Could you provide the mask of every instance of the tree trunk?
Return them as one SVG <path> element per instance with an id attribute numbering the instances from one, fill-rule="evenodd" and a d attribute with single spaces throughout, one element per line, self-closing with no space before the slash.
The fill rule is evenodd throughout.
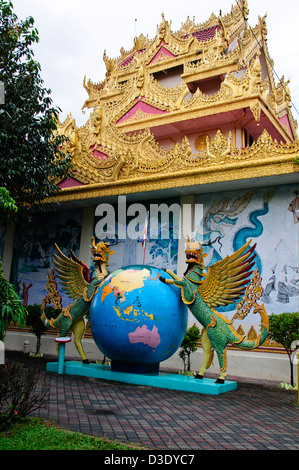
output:
<path id="1" fill-rule="evenodd" d="M 40 350 L 41 340 L 41 336 L 37 336 L 36 349 L 36 354 L 39 354 Z"/>
<path id="2" fill-rule="evenodd" d="M 191 353 L 188 353 L 188 365 L 187 370 L 190 371 L 191 365 L 191 359 L 190 361 L 191 357 Z"/>
<path id="3" fill-rule="evenodd" d="M 290 382 L 292 386 L 293 388 L 294 386 L 294 377 L 293 368 L 292 357 L 287 350 L 290 366 Z"/>

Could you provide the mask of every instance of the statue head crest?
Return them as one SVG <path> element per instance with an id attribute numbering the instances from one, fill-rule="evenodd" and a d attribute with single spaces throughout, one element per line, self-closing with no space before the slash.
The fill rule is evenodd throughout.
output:
<path id="1" fill-rule="evenodd" d="M 109 258 L 109 254 L 110 256 L 116 252 L 110 250 L 110 243 L 102 241 L 96 244 L 95 241 L 95 237 L 92 237 L 92 245 L 90 246 L 93 257 L 92 260 L 95 262 L 100 262 L 104 264 L 108 265 Z"/>
<path id="2" fill-rule="evenodd" d="M 207 256 L 203 252 L 202 246 L 200 242 L 196 241 L 191 241 L 188 235 L 187 236 L 187 240 L 185 248 L 186 259 L 186 263 L 195 263 L 199 265 L 204 269 L 203 257 Z"/>

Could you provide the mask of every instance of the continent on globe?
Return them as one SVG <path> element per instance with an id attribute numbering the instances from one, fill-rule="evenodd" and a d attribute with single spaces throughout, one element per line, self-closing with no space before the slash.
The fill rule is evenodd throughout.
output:
<path id="1" fill-rule="evenodd" d="M 142 309 L 134 308 L 135 303 L 136 303 L 140 304 L 138 296 L 135 301 L 130 305 L 122 310 L 119 305 L 115 306 L 113 304 L 113 308 L 116 313 L 121 319 L 137 323 L 141 321 L 143 317 L 146 317 L 152 320 L 154 320 L 154 318 L 153 314 L 150 314 L 146 312 Z"/>
<path id="2" fill-rule="evenodd" d="M 106 296 L 113 292 L 115 296 L 117 296 L 122 303 L 126 300 L 125 293 L 127 293 L 144 286 L 144 279 L 150 277 L 150 271 L 145 268 L 141 270 L 131 269 L 124 271 L 120 269 L 114 276 L 108 276 L 107 280 L 111 281 L 104 287 L 102 292 L 101 301 L 104 302 Z"/>
<path id="3" fill-rule="evenodd" d="M 142 327 L 137 327 L 135 331 L 128 334 L 130 344 L 137 343 L 142 343 L 147 345 L 152 348 L 156 348 L 160 343 L 161 341 L 160 336 L 158 330 L 158 329 L 154 324 L 152 331 L 148 329 L 149 328 L 145 325 L 140 326 Z"/>
<path id="4" fill-rule="evenodd" d="M 111 280 L 111 285 L 116 287 L 120 290 L 122 290 L 125 292 L 129 292 L 136 289 L 144 286 L 144 278 L 150 278 L 150 271 L 147 269 L 138 270 L 130 268 L 125 271 L 121 270 L 119 274 L 115 275 Z"/>

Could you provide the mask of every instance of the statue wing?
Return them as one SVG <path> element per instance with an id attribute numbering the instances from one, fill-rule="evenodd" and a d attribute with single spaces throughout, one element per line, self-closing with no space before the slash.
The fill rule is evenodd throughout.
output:
<path id="1" fill-rule="evenodd" d="M 89 285 L 89 268 L 81 261 L 71 252 L 72 259 L 67 257 L 67 256 L 63 254 L 57 245 L 55 243 L 56 250 L 54 263 L 56 268 L 57 276 L 59 279 L 63 289 L 68 295 L 70 297 L 76 301 L 80 298 L 83 294 L 84 289 Z"/>
<path id="2" fill-rule="evenodd" d="M 202 283 L 198 288 L 199 293 L 202 299 L 210 307 L 215 307 L 224 306 L 233 303 L 243 295 L 246 287 L 250 280 L 250 276 L 253 272 L 249 270 L 253 267 L 256 254 L 252 254 L 256 246 L 256 244 L 251 248 L 246 251 L 251 241 L 251 240 L 233 254 L 228 256 L 208 268 L 205 278 Z"/>

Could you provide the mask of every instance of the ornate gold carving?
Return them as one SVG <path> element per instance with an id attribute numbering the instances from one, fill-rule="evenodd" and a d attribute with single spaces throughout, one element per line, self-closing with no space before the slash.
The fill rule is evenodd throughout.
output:
<path id="1" fill-rule="evenodd" d="M 92 149 L 87 149 L 84 140 L 84 128 L 78 131 L 81 154 L 80 161 L 74 164 L 74 177 L 90 187 L 78 187 L 74 189 L 66 189 L 56 196 L 59 200 L 70 197 L 75 191 L 78 198 L 90 197 L 93 193 L 92 184 L 102 184 L 94 191 L 97 196 L 100 190 L 102 195 L 117 194 L 124 192 L 132 192 L 198 184 L 219 181 L 226 181 L 261 176 L 294 172 L 299 170 L 293 163 L 293 159 L 299 155 L 299 141 L 291 144 L 279 144 L 265 131 L 252 146 L 244 149 L 234 148 L 231 142 L 231 134 L 227 137 L 219 130 L 213 139 L 206 138 L 205 147 L 193 156 L 189 140 L 185 137 L 181 143 L 177 143 L 168 150 L 161 148 L 151 133 L 147 130 L 131 136 L 121 134 L 114 128 L 114 137 L 113 144 L 102 141 L 100 146 Z M 102 157 L 95 158 L 93 152 L 101 152 Z M 113 186 L 105 185 L 113 181 Z"/>
<path id="2" fill-rule="evenodd" d="M 206 143 L 206 150 L 207 156 L 211 164 L 221 164 L 226 162 L 226 156 L 230 153 L 231 149 L 231 131 L 227 140 L 220 130 L 218 130 L 215 137 L 212 141 L 207 136 Z"/>
<path id="3" fill-rule="evenodd" d="M 265 18 L 259 18 L 259 24 L 254 28 L 248 28 L 244 19 L 248 14 L 247 0 L 240 0 L 228 15 L 216 17 L 213 13 L 207 22 L 199 25 L 188 18 L 179 31 L 174 32 L 163 14 L 154 39 L 139 35 L 130 51 L 120 50 L 120 56 L 114 59 L 108 57 L 105 50 L 103 58 L 106 66 L 106 78 L 100 83 L 94 83 L 84 77 L 83 85 L 89 96 L 82 107 L 94 108 L 84 127 L 78 128 L 70 114 L 58 127 L 57 131 L 70 137 L 65 150 L 73 154 L 73 177 L 88 187 L 67 188 L 58 194 L 57 199 L 72 197 L 75 192 L 78 198 L 83 198 L 100 192 L 104 195 L 172 187 L 246 178 L 298 171 L 292 165 L 292 159 L 299 155 L 299 143 L 277 144 L 266 131 L 250 147 L 243 149 L 235 148 L 231 141 L 231 135 L 218 129 L 214 138 L 198 136 L 194 141 L 195 155 L 186 136 L 169 148 L 163 148 L 150 130 L 150 126 L 156 127 L 223 113 L 248 107 L 258 123 L 263 112 L 288 143 L 294 139 L 278 120 L 288 115 L 292 133 L 296 136 L 296 124 L 290 111 L 290 95 L 287 81 L 283 78 L 280 84 L 275 85 L 273 73 L 267 62 L 268 78 L 263 81 L 262 74 L 263 54 L 259 50 L 259 42 L 268 56 Z M 186 84 L 193 82 L 195 90 L 197 80 L 223 75 L 218 91 L 208 94 L 202 93 L 199 87 L 192 94 Z M 170 69 L 176 69 L 179 65 L 184 72 L 172 86 L 164 86 L 159 77 Z M 159 52 L 163 58 L 163 63 L 153 60 Z M 163 53 L 166 49 L 170 52 L 169 56 Z M 207 27 L 212 29 L 206 34 Z M 135 105 L 136 112 L 131 114 Z"/>
<path id="4" fill-rule="evenodd" d="M 280 353 L 286 354 L 286 351 L 282 345 L 278 343 L 274 340 L 271 340 L 268 336 L 262 346 L 258 347 L 259 348 L 252 350 L 254 351 Z M 256 340 L 258 335 L 255 328 L 252 324 L 246 336 L 244 330 L 240 324 L 237 330 L 237 333 L 241 336 L 247 337 L 250 340 L 254 341 Z M 236 349 L 238 348 L 231 347 L 231 349 Z"/>
<path id="5" fill-rule="evenodd" d="M 146 113 L 139 108 L 134 115 L 127 119 L 126 123 L 140 121 L 152 116 L 152 114 L 150 113 Z"/>
<path id="6" fill-rule="evenodd" d="M 46 290 L 48 294 L 44 299 L 43 304 L 44 307 L 47 303 L 52 303 L 54 309 L 61 309 L 62 307 L 61 300 L 62 300 L 58 290 L 57 285 L 55 278 L 54 270 L 50 268 L 50 271 L 48 275 L 46 286 Z"/>
<path id="7" fill-rule="evenodd" d="M 256 269 L 251 280 L 246 289 L 243 299 L 237 304 L 236 308 L 236 312 L 233 318 L 234 321 L 237 318 L 241 320 L 245 318 L 250 312 L 253 308 L 255 310 L 257 305 L 257 301 L 261 298 L 263 291 L 261 284 L 261 279 L 259 271 Z M 256 339 L 257 335 L 256 336 L 254 339 Z M 248 338 L 251 339 L 253 338 Z"/>
<path id="8" fill-rule="evenodd" d="M 245 99 L 258 96 L 259 100 L 266 104 L 276 116 L 280 116 L 289 109 L 290 99 L 287 81 L 275 86 L 272 69 L 268 67 L 269 81 L 262 81 L 259 54 L 259 44 L 262 43 L 268 57 L 265 18 L 259 20 L 259 24 L 254 28 L 247 28 L 242 14 L 247 14 L 247 2 L 244 0 L 231 10 L 230 14 L 216 18 L 214 14 L 206 23 L 199 25 L 188 18 L 177 33 L 171 32 L 171 24 L 162 16 L 161 24 L 157 28 L 157 35 L 152 41 L 142 35 L 135 39 L 134 46 L 130 51 L 121 50 L 121 56 L 115 59 L 109 59 L 105 51 L 103 56 L 107 71 L 105 81 L 95 84 L 85 78 L 83 84 L 89 96 L 82 107 L 97 107 L 105 111 L 107 121 L 115 125 L 131 108 L 140 97 L 146 103 L 170 114 L 171 121 L 178 122 L 187 111 L 205 109 L 210 106 L 217 108 L 224 103 L 231 103 L 241 97 Z M 217 74 L 223 73 L 227 74 L 218 93 L 208 97 L 198 90 L 191 98 L 186 100 L 189 91 L 184 82 L 198 80 L 202 74 L 204 78 L 215 75 L 215 69 Z M 161 85 L 153 76 L 152 72 L 180 65 L 185 66 L 181 85 L 169 89 Z M 215 33 L 208 39 L 197 39 L 197 33 L 215 27 Z M 166 123 L 160 116 L 144 112 L 141 117 L 142 121 L 158 119 L 161 124 Z M 138 115 L 121 124 L 122 128 L 130 125 L 138 120 Z M 254 102 L 252 109 L 258 121 L 260 113 L 260 107 Z M 238 38 L 236 45 L 227 52 L 227 41 Z M 241 68 L 247 73 L 239 79 L 232 73 Z M 159 50 L 162 51 L 160 57 L 164 66 L 159 65 L 159 59 L 153 60 Z M 164 54 L 162 50 L 163 46 L 171 53 L 171 57 Z M 136 126 L 128 130 L 137 130 Z"/>
<path id="9" fill-rule="evenodd" d="M 209 138 L 210 137 L 206 134 L 202 135 L 197 136 L 194 142 L 194 146 L 197 151 L 200 152 L 205 151 L 206 149 L 207 138 Z"/>

